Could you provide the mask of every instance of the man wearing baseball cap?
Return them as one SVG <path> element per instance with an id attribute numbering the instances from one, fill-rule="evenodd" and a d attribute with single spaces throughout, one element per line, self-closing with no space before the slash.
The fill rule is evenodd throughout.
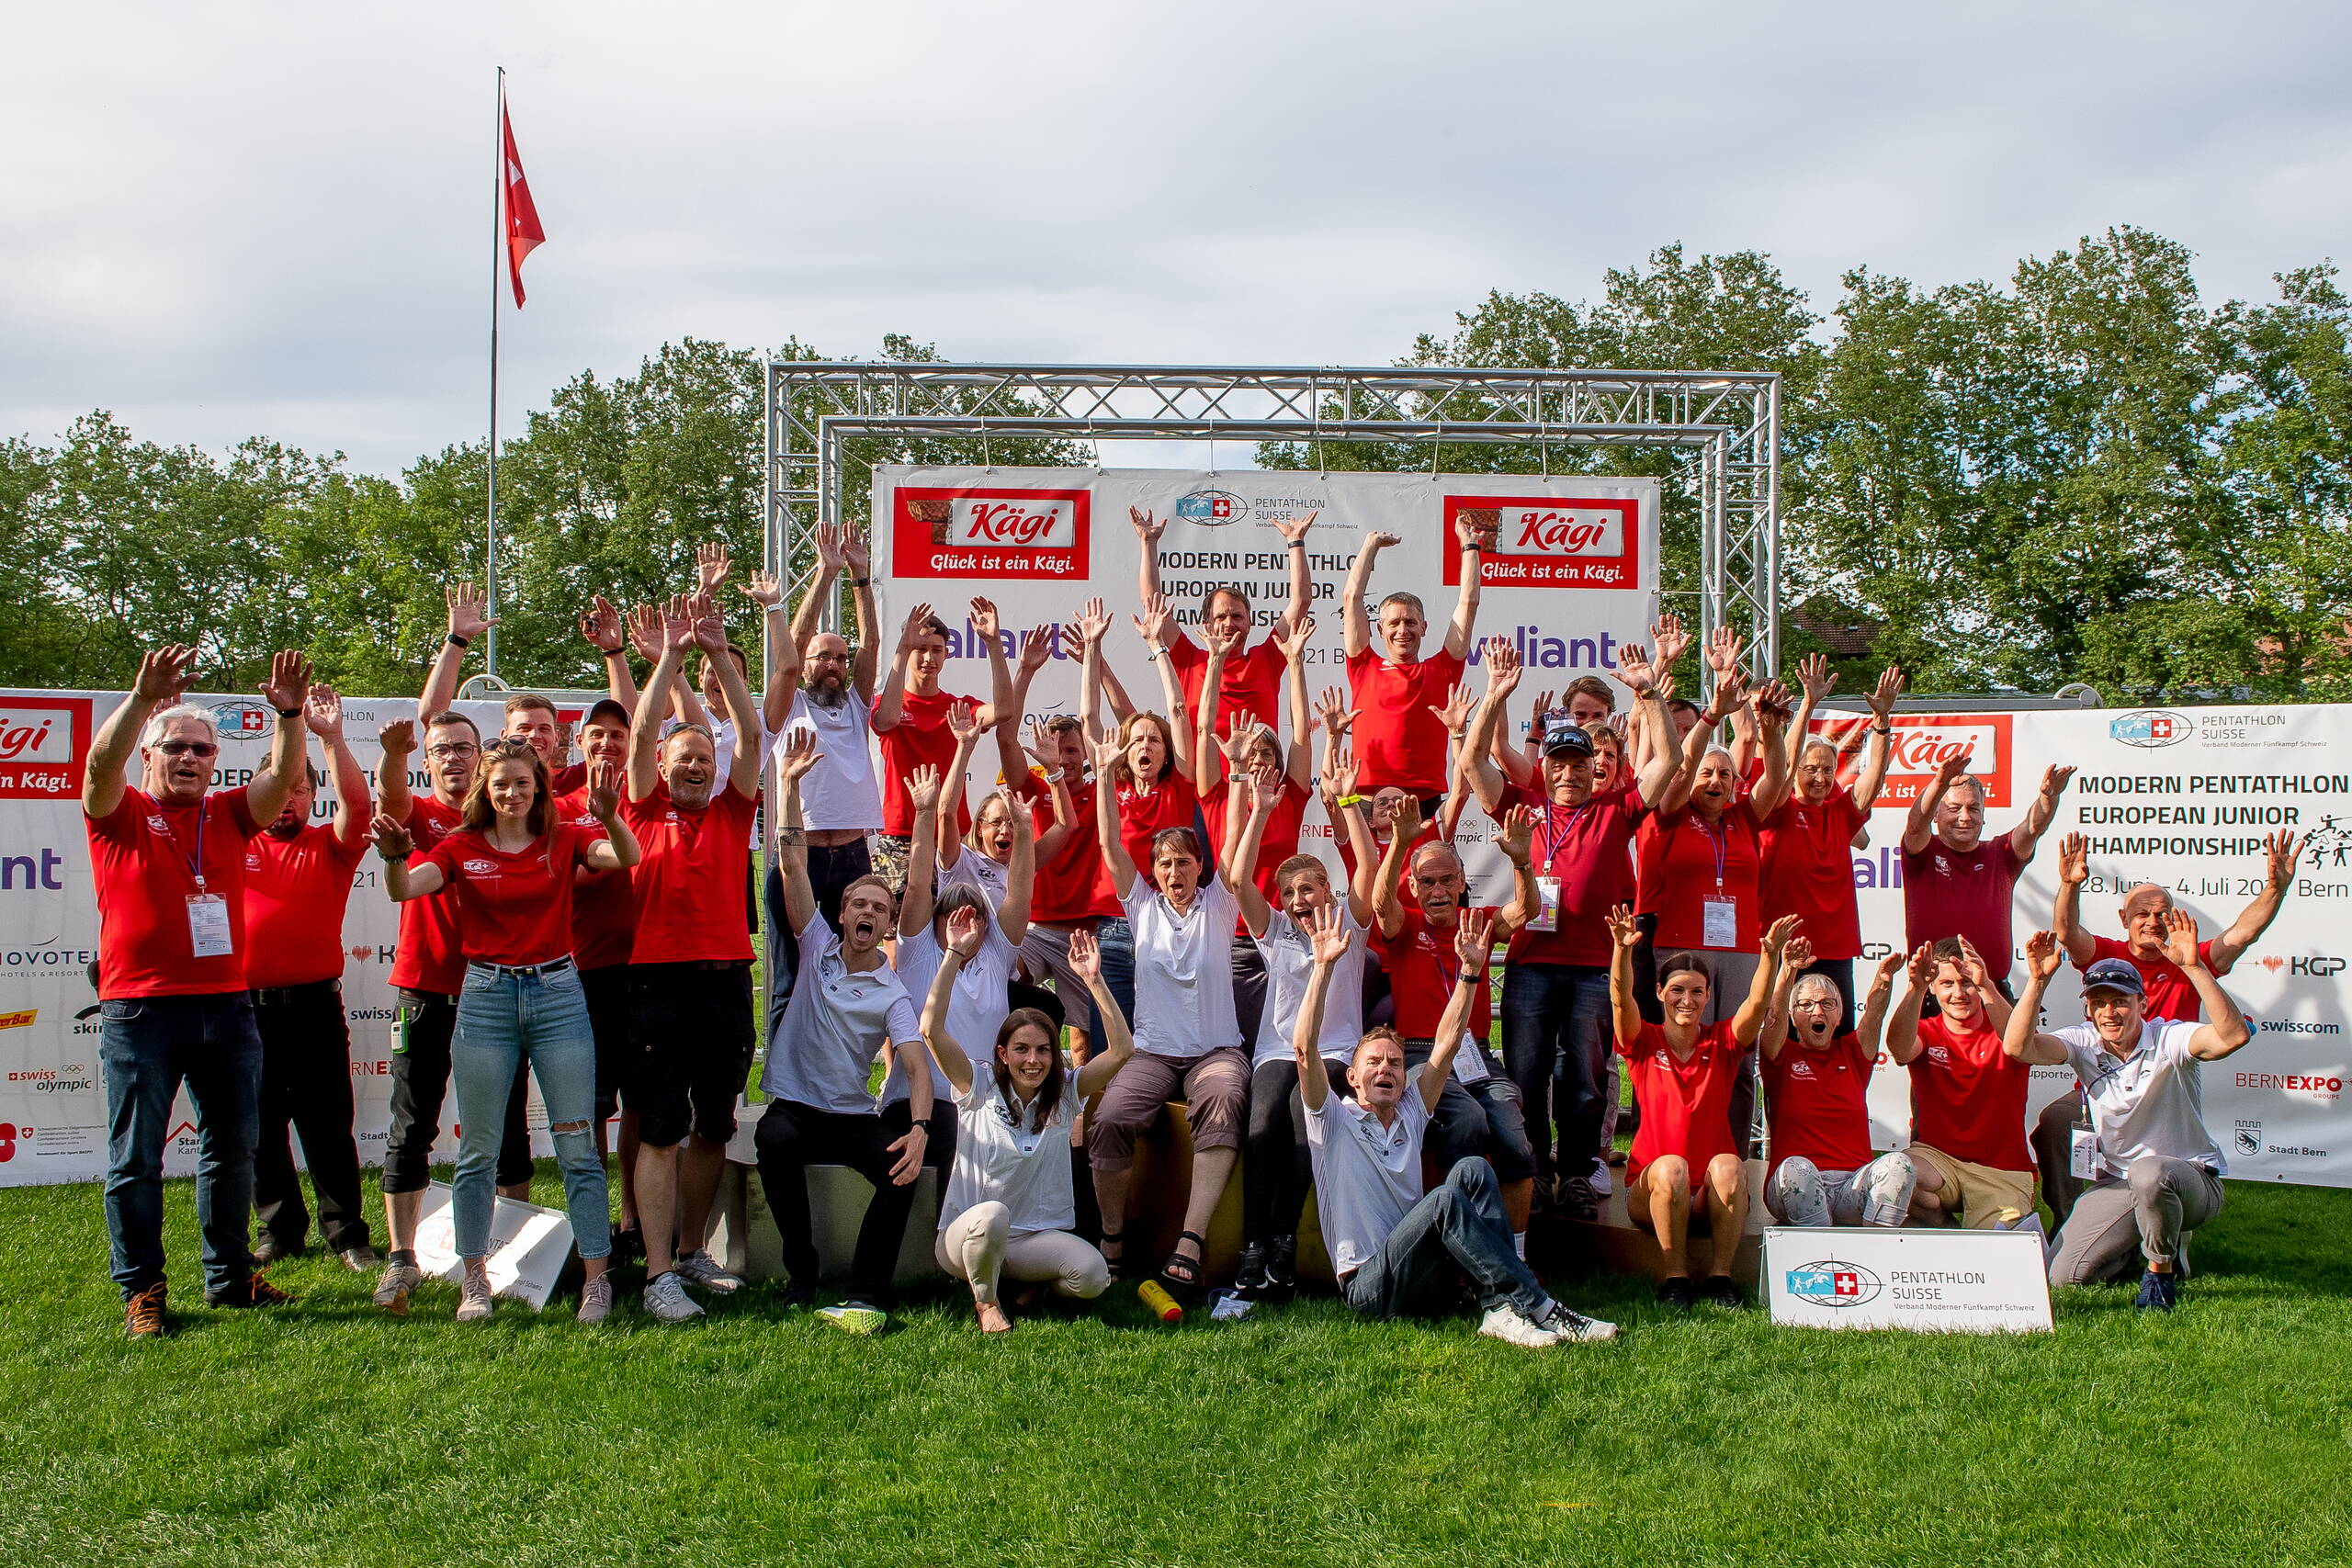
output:
<path id="1" fill-rule="evenodd" d="M 2210 1022 L 2148 1020 L 2145 986 L 2138 967 L 2123 959 L 2093 962 L 2083 977 L 2086 1022 L 2051 1034 L 2034 1028 L 2048 983 L 2065 961 L 2065 951 L 2052 931 L 2035 932 L 2027 944 L 2029 980 L 2005 1032 L 2006 1054 L 2027 1064 L 2071 1066 L 2088 1102 L 2096 1149 L 2094 1176 L 2059 1235 L 2049 1271 L 2052 1284 L 2098 1283 L 2128 1273 L 2135 1253 L 2146 1259 L 2136 1304 L 2142 1309 L 2169 1310 L 2177 1303 L 2177 1264 L 2185 1236 L 2219 1213 L 2223 1201 L 2224 1156 L 2203 1124 L 2200 1066 L 2235 1053 L 2253 1032 L 2200 957 L 2196 920 L 2176 909 L 2165 919 L 2164 954 L 2187 976 Z"/>

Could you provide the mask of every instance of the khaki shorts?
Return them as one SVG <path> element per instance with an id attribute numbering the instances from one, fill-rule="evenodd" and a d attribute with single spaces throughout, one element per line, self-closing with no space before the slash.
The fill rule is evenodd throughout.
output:
<path id="1" fill-rule="evenodd" d="M 1928 1145 L 1915 1143 L 1906 1151 L 1916 1163 L 1930 1166 L 1940 1177 L 1945 1190 L 1943 1206 L 1948 1212 L 1958 1208 L 1965 1228 L 1983 1229 L 2003 1223 L 2015 1223 L 2034 1212 L 2034 1172 L 2012 1171 L 1959 1160 Z M 1961 1201 L 1954 1205 L 1949 1194 L 1957 1191 Z"/>

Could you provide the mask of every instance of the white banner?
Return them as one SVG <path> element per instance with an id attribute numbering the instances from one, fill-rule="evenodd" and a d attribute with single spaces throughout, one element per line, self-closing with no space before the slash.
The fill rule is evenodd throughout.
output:
<path id="1" fill-rule="evenodd" d="M 1901 1328 L 1925 1331 L 1996 1332 L 2049 1331 L 2052 1318 L 2041 1235 L 2034 1233 L 1918 1229 L 1768 1227 L 1764 1234 L 1762 1276 L 1770 1318 L 1776 1324 L 1838 1329 Z"/>
<path id="2" fill-rule="evenodd" d="M 1163 708 L 1159 679 L 1127 616 L 1137 605 L 1140 543 L 1128 516 L 1135 506 L 1168 522 L 1158 547 L 1161 586 L 1182 627 L 1197 641 L 1202 600 L 1215 588 L 1236 588 L 1253 603 L 1260 637 L 1289 602 L 1289 548 L 1274 523 L 1317 513 L 1306 541 L 1317 632 L 1306 655 L 1308 693 L 1346 684 L 1340 592 L 1364 538 L 1385 531 L 1402 540 L 1377 557 L 1370 600 L 1401 590 L 1421 597 L 1430 621 L 1424 653 L 1439 652 L 1460 585 L 1454 519 L 1466 510 L 1495 512 L 1497 547 L 1485 557 L 1469 681 L 1474 694 L 1484 687 L 1478 643 L 1496 635 L 1511 640 L 1525 661 L 1524 693 L 1558 688 L 1582 673 L 1612 678 L 1621 644 L 1645 641 L 1657 602 L 1658 483 L 1650 478 L 884 466 L 874 469 L 872 505 L 878 571 L 891 581 L 877 635 L 891 648 L 908 608 L 926 601 L 950 627 L 945 689 L 985 701 L 989 688 L 987 653 L 967 618 L 971 597 L 993 600 L 1009 656 L 1030 626 L 1067 623 L 1088 596 L 1100 596 L 1114 618 L 1105 654 L 1136 707 Z M 1472 809 L 1461 820 L 1461 837 L 1475 898 L 1494 903 L 1508 898 L 1508 875 L 1484 814 Z M 1032 714 L 1077 712 L 1080 650 L 1059 640 L 1029 694 Z M 1330 829 L 1317 801 L 1308 805 L 1303 848 L 1329 842 Z M 994 761 L 983 755 L 975 771 L 993 779 Z"/>
<path id="3" fill-rule="evenodd" d="M 2091 935 L 2123 938 L 2118 912 L 2124 891 L 2143 882 L 2164 886 L 2208 939 L 2227 927 L 2265 886 L 2264 836 L 2283 829 L 2308 835 L 2282 912 L 2221 982 L 2256 1027 L 2255 1039 L 2230 1058 L 2202 1067 L 2204 1118 L 2236 1178 L 2352 1187 L 2352 1055 L 2344 1030 L 2352 1010 L 2346 925 L 2352 897 L 2352 706 L 2314 705 L 2185 710 L 2041 710 L 1980 714 L 1896 714 L 1896 761 L 1871 825 L 1871 846 L 1853 854 L 1864 942 L 1856 985 L 1866 986 L 1871 964 L 1905 942 L 1900 843 L 1909 805 L 1950 749 L 1967 744 L 1988 793 L 1988 834 L 2009 831 L 2031 802 L 2048 765 L 2079 769 L 2018 886 L 2009 961 L 2013 989 L 2023 982 L 2023 940 L 2052 920 L 2061 837 L 2076 830 L 2087 837 L 2091 878 L 2081 897 L 2081 920 Z M 1874 1143 L 1886 1149 L 1908 1141 L 1909 1075 L 1882 1054 L 1871 1089 Z M 2053 1030 L 2083 1021 L 2078 974 L 2068 964 L 2051 987 L 2043 1026 Z M 2028 1117 L 2075 1085 L 2067 1068 L 2036 1067 Z"/>
<path id="4" fill-rule="evenodd" d="M 100 1025 L 93 978 L 98 924 L 85 829 L 79 801 L 82 769 L 95 729 L 123 698 L 121 693 L 0 691 L 0 1186 L 99 1179 L 105 1172 L 107 1126 L 98 1056 Z M 372 852 L 359 863 L 345 913 L 343 996 L 351 1032 L 357 1145 L 364 1162 L 380 1165 L 390 1118 L 390 1045 L 397 998 L 389 985 L 399 922 Z M 216 788 L 243 784 L 266 754 L 275 716 L 250 696 L 190 695 L 189 700 L 213 708 L 223 739 Z M 381 754 L 375 737 L 385 722 L 415 716 L 414 699 L 345 698 L 346 737 L 373 784 Z M 198 1155 L 192 1107 L 184 1092 L 175 1105 L 166 1174 L 193 1174 Z M 492 737 L 503 720 L 496 701 L 457 703 Z M 535 1084 L 528 1112 L 537 1153 L 552 1153 Z M 445 1134 L 435 1157 L 454 1158 L 455 1095 L 445 1100 Z M 335 809 L 332 776 L 314 799 L 313 821 L 330 821 Z M 412 759 L 410 787 L 420 795 L 430 788 L 419 756 Z M 564 724 L 576 723 L 582 710 L 558 698 Z M 322 749 L 311 739 L 312 765 L 323 765 Z"/>

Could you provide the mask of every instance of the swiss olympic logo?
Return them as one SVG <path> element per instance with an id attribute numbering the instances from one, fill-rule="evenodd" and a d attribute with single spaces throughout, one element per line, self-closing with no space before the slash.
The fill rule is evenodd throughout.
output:
<path id="1" fill-rule="evenodd" d="M 1789 1295 L 1812 1304 L 1838 1309 L 1849 1308 L 1867 1303 L 1882 1292 L 1883 1283 L 1873 1273 L 1854 1263 L 1823 1259 L 1786 1270 L 1786 1284 Z"/>

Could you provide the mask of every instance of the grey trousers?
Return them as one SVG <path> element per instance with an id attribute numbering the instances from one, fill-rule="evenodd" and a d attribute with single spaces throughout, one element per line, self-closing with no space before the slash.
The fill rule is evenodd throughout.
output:
<path id="1" fill-rule="evenodd" d="M 2082 1190 L 2058 1239 L 2048 1274 L 2052 1285 L 2104 1281 L 2136 1272 L 2134 1258 L 2143 1254 L 2150 1262 L 2170 1262 L 2177 1257 L 2182 1234 L 2198 1228 L 2220 1212 L 2225 1200 L 2222 1180 L 2201 1166 L 2172 1157 L 2149 1156 L 2133 1160 L 2123 1177 L 2104 1177 Z"/>

